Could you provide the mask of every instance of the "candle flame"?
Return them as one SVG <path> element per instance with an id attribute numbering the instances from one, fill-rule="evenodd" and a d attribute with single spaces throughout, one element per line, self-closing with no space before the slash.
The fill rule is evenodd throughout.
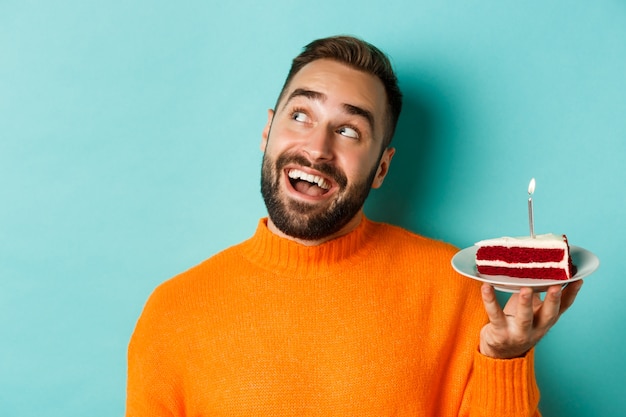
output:
<path id="1" fill-rule="evenodd" d="M 535 189 L 535 178 L 532 178 L 530 181 L 528 188 L 528 194 L 531 195 L 534 193 Z"/>

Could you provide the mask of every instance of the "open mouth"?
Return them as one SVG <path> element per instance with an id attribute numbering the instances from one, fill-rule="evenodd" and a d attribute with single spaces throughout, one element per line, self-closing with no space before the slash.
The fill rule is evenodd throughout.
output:
<path id="1" fill-rule="evenodd" d="M 290 182 L 293 188 L 300 193 L 312 197 L 318 197 L 324 195 L 331 189 L 332 185 L 330 181 L 323 177 L 307 173 L 298 169 L 289 169 L 287 173 Z"/>

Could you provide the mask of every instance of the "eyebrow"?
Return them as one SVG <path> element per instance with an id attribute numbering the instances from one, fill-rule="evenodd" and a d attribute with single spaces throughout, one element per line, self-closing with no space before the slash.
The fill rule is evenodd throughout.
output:
<path id="1" fill-rule="evenodd" d="M 343 105 L 344 109 L 348 114 L 360 116 L 365 119 L 370 126 L 372 133 L 374 132 L 375 123 L 374 122 L 374 117 L 371 111 L 355 105 L 344 103 Z M 297 97 L 304 97 L 308 99 L 322 101 L 324 101 L 328 98 L 325 94 L 317 91 L 300 88 L 293 91 L 286 100 L 284 107 L 293 99 Z"/>
<path id="2" fill-rule="evenodd" d="M 306 89 L 298 88 L 293 91 L 289 96 L 284 106 L 293 99 L 297 97 L 304 97 L 312 100 L 325 101 L 327 97 L 324 93 Z"/>

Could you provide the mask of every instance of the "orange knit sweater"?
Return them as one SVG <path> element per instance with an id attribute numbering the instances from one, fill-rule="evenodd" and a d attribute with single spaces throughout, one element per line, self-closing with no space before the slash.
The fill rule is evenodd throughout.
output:
<path id="1" fill-rule="evenodd" d="M 539 395 L 534 376 L 532 352 L 520 359 L 498 361 L 477 353 L 479 331 L 486 321 L 478 283 L 455 274 L 449 264 L 455 248 L 396 227 L 364 220 L 354 232 L 316 247 L 307 247 L 270 233 L 263 218 L 253 238 L 224 251 L 158 287 L 148 301 L 130 341 L 126 416 L 141 417 L 178 416 L 477 416 L 536 416 Z"/>

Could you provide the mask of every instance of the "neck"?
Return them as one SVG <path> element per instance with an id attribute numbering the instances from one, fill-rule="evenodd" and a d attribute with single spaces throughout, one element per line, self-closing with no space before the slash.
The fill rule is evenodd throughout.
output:
<path id="1" fill-rule="evenodd" d="M 271 218 L 268 218 L 267 227 L 273 233 L 281 237 L 288 239 L 306 246 L 316 246 L 345 235 L 357 228 L 361 222 L 363 217 L 363 212 L 361 209 L 347 224 L 338 231 L 328 236 L 315 240 L 309 240 L 297 238 L 284 233 L 276 227 Z"/>

